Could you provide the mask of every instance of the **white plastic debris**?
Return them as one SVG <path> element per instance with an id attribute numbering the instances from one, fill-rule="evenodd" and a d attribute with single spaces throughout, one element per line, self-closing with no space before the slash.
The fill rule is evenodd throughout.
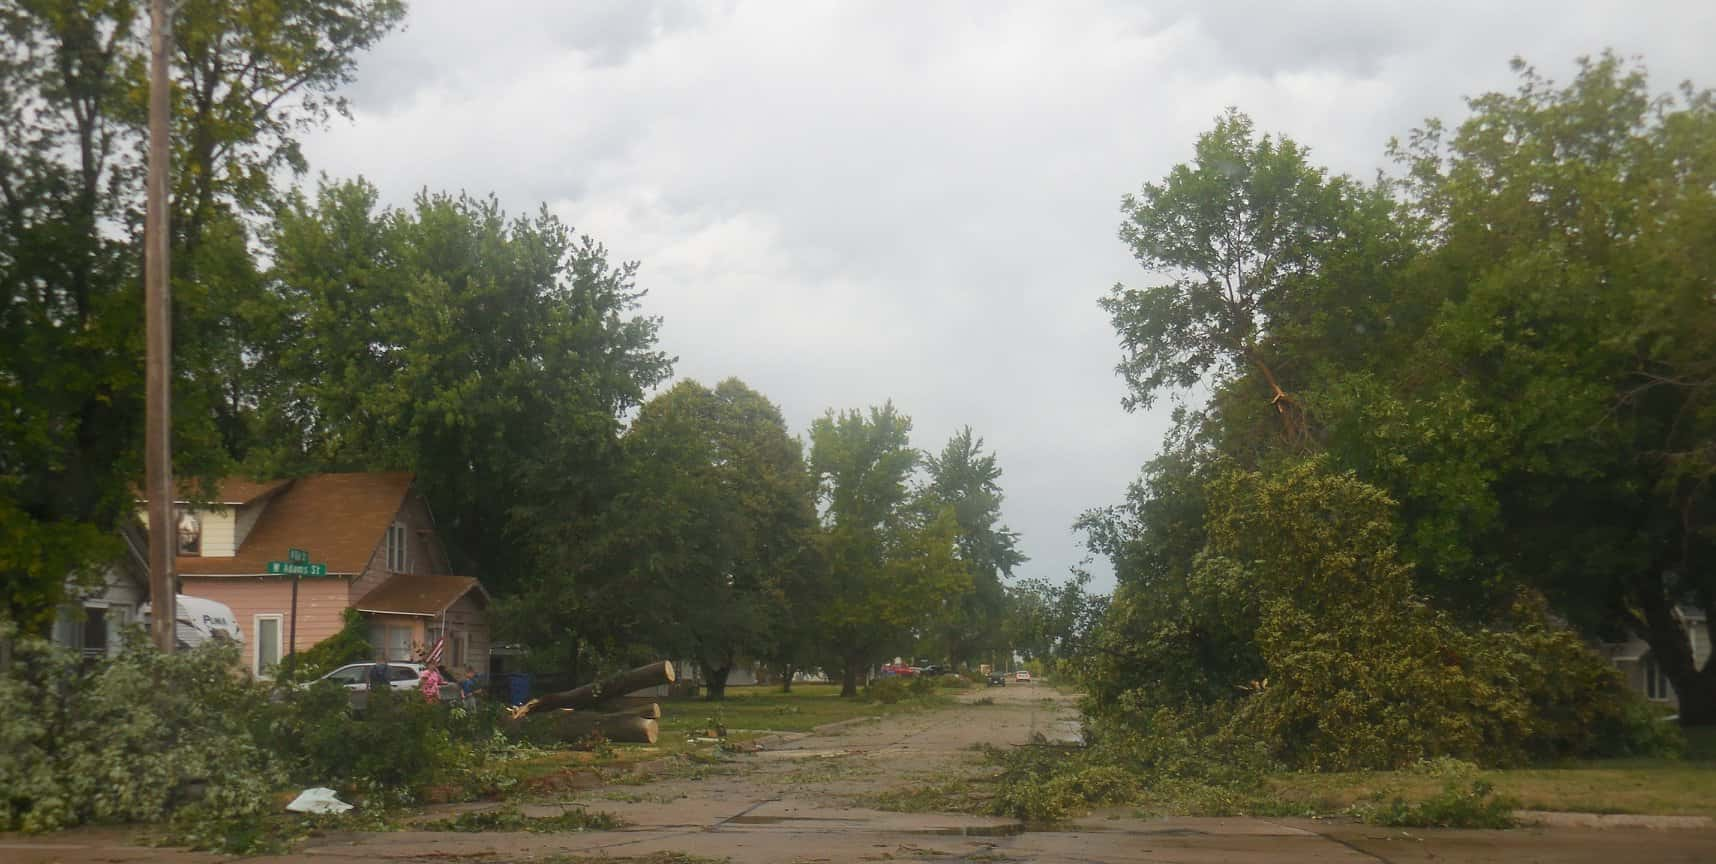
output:
<path id="1" fill-rule="evenodd" d="M 318 814 L 343 813 L 353 809 L 353 805 L 348 804 L 338 799 L 334 790 L 323 787 L 314 787 L 303 790 L 287 807 L 287 811 Z"/>

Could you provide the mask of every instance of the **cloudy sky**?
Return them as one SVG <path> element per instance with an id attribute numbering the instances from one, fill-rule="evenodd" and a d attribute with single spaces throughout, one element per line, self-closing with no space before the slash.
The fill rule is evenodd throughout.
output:
<path id="1" fill-rule="evenodd" d="M 364 58 L 353 96 L 356 117 L 308 140 L 310 164 L 335 177 L 366 175 L 396 204 L 422 188 L 493 192 L 515 213 L 545 204 L 621 258 L 641 261 L 647 312 L 663 316 L 662 347 L 678 356 L 677 374 L 709 382 L 736 375 L 774 399 L 800 433 L 824 410 L 894 402 L 915 420 L 914 444 L 933 451 L 964 423 L 984 437 L 1005 468 L 1006 520 L 1023 534 L 1027 574 L 1058 578 L 1084 554 L 1069 524 L 1085 508 L 1116 502 L 1163 434 L 1166 413 L 1123 412 L 1114 334 L 1095 302 L 1112 284 L 1145 280 L 1116 237 L 1119 197 L 1188 158 L 1193 140 L 1226 105 L 1250 112 L 1261 128 L 1294 136 L 1332 169 L 1368 176 L 1383 166 L 1383 144 L 1430 116 L 1458 119 L 1465 95 L 1511 86 L 1507 60 L 1515 54 L 1564 79 L 1575 57 L 1609 48 L 1645 58 L 1660 89 L 1687 78 L 1716 87 L 1716 2 L 1541 0 L 1258 0 L 871 2 L 697 2 L 621 0 L 413 0 L 407 27 Z"/>

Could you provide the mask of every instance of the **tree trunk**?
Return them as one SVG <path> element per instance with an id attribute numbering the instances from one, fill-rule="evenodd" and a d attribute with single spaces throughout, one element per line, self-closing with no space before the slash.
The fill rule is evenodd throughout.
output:
<path id="1" fill-rule="evenodd" d="M 1716 656 L 1706 662 L 1704 669 L 1698 669 L 1688 631 L 1674 614 L 1674 604 L 1668 599 L 1660 572 L 1653 568 L 1653 573 L 1641 579 L 1634 594 L 1644 618 L 1641 636 L 1650 647 L 1652 658 L 1673 687 L 1678 700 L 1680 721 L 1683 726 L 1716 725 Z"/>
<path id="2" fill-rule="evenodd" d="M 705 667 L 704 671 L 706 684 L 705 701 L 724 701 L 726 684 L 732 668 L 730 664 L 726 666 L 714 668 Z"/>
<path id="3" fill-rule="evenodd" d="M 781 683 L 781 692 L 790 694 L 794 676 L 797 670 L 792 664 L 783 664 L 782 668 Z"/>
<path id="4" fill-rule="evenodd" d="M 845 659 L 842 684 L 841 697 L 854 698 L 858 696 L 858 679 L 862 669 L 863 659 L 861 655 L 849 654 Z"/>
<path id="5" fill-rule="evenodd" d="M 654 697 L 621 697 L 604 701 L 600 707 L 604 713 L 629 713 L 648 718 L 661 718 L 659 704 L 653 701 Z"/>
<path id="6" fill-rule="evenodd" d="M 580 687 L 543 696 L 515 709 L 514 717 L 563 708 L 592 708 L 607 700 L 651 687 L 672 683 L 677 679 L 670 661 L 659 661 L 652 664 L 634 669 L 602 681 L 584 685 Z"/>
<path id="7" fill-rule="evenodd" d="M 553 737 L 562 742 L 575 743 L 584 740 L 599 731 L 603 737 L 613 742 L 655 744 L 659 736 L 658 720 L 627 712 L 606 714 L 586 711 L 560 711 L 538 723 L 546 723 Z"/>

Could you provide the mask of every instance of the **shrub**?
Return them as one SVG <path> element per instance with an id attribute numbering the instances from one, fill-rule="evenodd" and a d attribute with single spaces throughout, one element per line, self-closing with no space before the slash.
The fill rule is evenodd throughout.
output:
<path id="1" fill-rule="evenodd" d="M 0 790 L 0 828 L 30 831 L 52 830 L 87 822 L 159 822 L 175 814 L 213 821 L 250 820 L 269 808 L 268 795 L 286 780 L 279 760 L 253 736 L 253 728 L 268 705 L 265 690 L 241 676 L 235 648 L 210 645 L 170 655 L 159 654 L 136 634 L 120 657 L 84 668 L 75 655 L 35 638 L 16 639 L 12 665 L 0 673 Z"/>
<path id="2" fill-rule="evenodd" d="M 284 760 L 293 781 L 306 785 L 347 785 L 371 791 L 388 788 L 410 792 L 444 781 L 470 766 L 478 757 L 469 746 L 455 746 L 449 706 L 427 703 L 414 692 L 382 690 L 371 693 L 362 713 L 352 709 L 347 690 L 325 681 L 304 690 L 285 691 L 267 715 L 267 725 L 259 737 Z"/>
<path id="3" fill-rule="evenodd" d="M 1264 746 L 1270 758 L 1296 769 L 1329 771 L 1397 768 L 1429 757 L 1448 756 L 1494 765 L 1612 752 L 1659 753 L 1673 750 L 1672 734 L 1640 723 L 1639 698 L 1625 690 L 1615 670 L 1569 630 L 1554 623 L 1538 598 L 1524 593 L 1503 619 L 1483 628 L 1457 622 L 1415 594 L 1411 570 L 1394 549 L 1394 503 L 1380 490 L 1314 459 L 1263 472 L 1233 471 L 1205 483 L 1204 545 L 1188 572 L 1168 572 L 1147 591 L 1121 591 L 1104 635 L 1110 649 L 1094 661 L 1091 709 L 1103 716 L 1135 725 L 1161 707 L 1202 706 L 1220 717 L 1222 735 Z"/>
<path id="4" fill-rule="evenodd" d="M 888 677 L 874 680 L 868 683 L 864 691 L 866 700 L 887 705 L 891 705 L 898 702 L 908 694 L 908 688 L 904 680 L 896 677 Z"/>
<path id="5" fill-rule="evenodd" d="M 341 630 L 299 654 L 293 667 L 293 676 L 300 681 L 313 680 L 341 666 L 370 660 L 374 655 L 368 639 L 368 625 L 362 614 L 355 609 L 348 608 L 342 613 L 344 622 Z M 282 669 L 288 664 L 282 662 Z"/>
<path id="6" fill-rule="evenodd" d="M 919 675 L 906 679 L 907 692 L 911 695 L 920 697 L 934 695 L 939 688 L 940 677 L 934 676 L 925 676 Z"/>

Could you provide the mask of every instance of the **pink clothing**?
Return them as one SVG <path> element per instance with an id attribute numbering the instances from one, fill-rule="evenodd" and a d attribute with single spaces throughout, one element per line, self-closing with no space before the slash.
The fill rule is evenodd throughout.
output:
<path id="1" fill-rule="evenodd" d="M 428 666 L 421 678 L 421 691 L 426 701 L 433 703 L 438 702 L 440 696 L 439 692 L 443 681 L 437 669 L 433 666 Z"/>

